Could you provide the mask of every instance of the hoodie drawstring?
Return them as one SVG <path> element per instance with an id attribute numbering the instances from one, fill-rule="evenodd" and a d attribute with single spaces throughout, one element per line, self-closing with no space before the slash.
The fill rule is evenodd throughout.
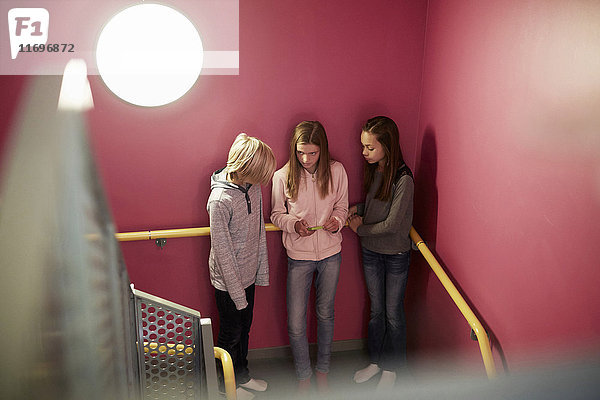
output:
<path id="1" fill-rule="evenodd" d="M 251 203 L 249 195 L 247 190 L 245 191 L 244 191 L 246 202 L 247 202 L 248 214 L 251 214 Z"/>

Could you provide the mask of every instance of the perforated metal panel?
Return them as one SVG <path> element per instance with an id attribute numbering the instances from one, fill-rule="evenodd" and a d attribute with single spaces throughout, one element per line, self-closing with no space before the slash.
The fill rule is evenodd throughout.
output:
<path id="1" fill-rule="evenodd" d="M 148 294 L 135 290 L 136 296 L 136 311 L 138 330 L 138 351 L 140 362 L 142 394 L 145 399 L 199 399 L 205 393 L 202 354 L 200 322 L 200 314 L 195 311 Z"/>

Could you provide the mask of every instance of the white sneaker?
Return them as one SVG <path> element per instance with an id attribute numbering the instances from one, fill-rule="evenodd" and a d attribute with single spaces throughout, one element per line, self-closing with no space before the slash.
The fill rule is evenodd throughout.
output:
<path id="1" fill-rule="evenodd" d="M 376 364 L 371 364 L 365 368 L 358 371 L 354 374 L 354 379 L 353 377 L 354 382 L 359 383 L 363 383 L 369 380 L 376 375 L 381 371 L 381 368 Z"/>
<path id="2" fill-rule="evenodd" d="M 251 400 L 255 398 L 255 395 L 252 393 L 240 387 L 239 386 L 236 390 L 236 396 L 237 400 Z"/>
<path id="3" fill-rule="evenodd" d="M 267 382 L 263 380 L 251 378 L 248 382 L 238 385 L 246 389 L 248 389 L 261 392 L 266 391 L 266 390 L 268 386 Z"/>
<path id="4" fill-rule="evenodd" d="M 381 377 L 379 382 L 376 388 L 376 391 L 381 391 L 388 390 L 394 387 L 396 379 L 396 372 L 384 370 Z"/>

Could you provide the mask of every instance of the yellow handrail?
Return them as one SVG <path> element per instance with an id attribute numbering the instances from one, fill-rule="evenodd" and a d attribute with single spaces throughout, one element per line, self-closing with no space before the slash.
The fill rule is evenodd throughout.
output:
<path id="1" fill-rule="evenodd" d="M 219 347 L 214 347 L 214 353 L 215 357 L 221 360 L 223 371 L 225 388 L 227 400 L 237 400 L 236 391 L 236 387 L 234 371 L 233 364 L 231 357 L 227 351 Z"/>
<path id="2" fill-rule="evenodd" d="M 134 232 L 116 233 L 115 236 L 119 241 L 128 241 L 149 240 L 163 238 L 178 238 L 185 237 L 210 236 L 210 227 L 198 227 L 196 228 L 169 229 L 165 230 L 143 231 Z M 277 231 L 280 229 L 271 223 L 267 223 L 265 226 L 266 231 Z"/>
<path id="3" fill-rule="evenodd" d="M 489 341 L 486 333 L 482 325 L 470 308 L 464 299 L 415 229 L 411 226 L 410 235 L 411 238 L 434 272 L 473 330 L 477 338 L 488 378 L 492 379 L 497 375 Z M 149 240 L 163 238 L 192 237 L 210 235 L 210 227 L 200 227 L 198 228 L 191 228 L 147 231 L 119 233 L 115 234 L 116 238 L 121 241 Z M 266 231 L 277 231 L 280 229 L 271 223 L 267 223 L 265 226 Z"/>
<path id="4" fill-rule="evenodd" d="M 477 338 L 488 378 L 496 378 L 496 371 L 488 338 L 486 333 L 482 325 L 470 308 L 464 299 L 436 259 L 420 236 L 412 226 L 409 235 L 434 272 L 475 333 Z"/>

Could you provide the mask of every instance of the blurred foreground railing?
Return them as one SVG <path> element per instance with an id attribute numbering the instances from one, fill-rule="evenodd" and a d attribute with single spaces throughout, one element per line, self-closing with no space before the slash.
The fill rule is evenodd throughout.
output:
<path id="1" fill-rule="evenodd" d="M 470 308 L 456 287 L 449 278 L 439 263 L 428 248 L 426 244 L 413 227 L 411 227 L 410 236 L 414 243 L 425 259 L 469 324 L 475 334 L 478 341 L 484 364 L 487 375 L 490 379 L 496 377 L 496 371 L 489 341 L 487 334 L 481 323 Z M 199 227 L 197 228 L 191 228 L 160 230 L 153 230 L 133 232 L 118 233 L 114 236 L 120 241 L 155 240 L 182 237 L 210 236 L 210 227 Z M 267 231 L 277 231 L 281 229 L 270 223 L 266 223 L 265 227 Z"/>
<path id="2" fill-rule="evenodd" d="M 215 400 L 220 398 L 210 320 L 197 312 L 132 288 L 102 187 L 89 146 L 86 117 L 81 110 L 57 110 L 61 76 L 32 76 L 10 135 L 0 181 L 0 334 L 4 364 L 0 368 L 0 399 L 91 400 L 138 400 L 175 398 Z M 235 399 L 235 391 L 229 391 L 228 398 Z M 231 363 L 224 362 L 224 368 L 231 370 Z"/>

